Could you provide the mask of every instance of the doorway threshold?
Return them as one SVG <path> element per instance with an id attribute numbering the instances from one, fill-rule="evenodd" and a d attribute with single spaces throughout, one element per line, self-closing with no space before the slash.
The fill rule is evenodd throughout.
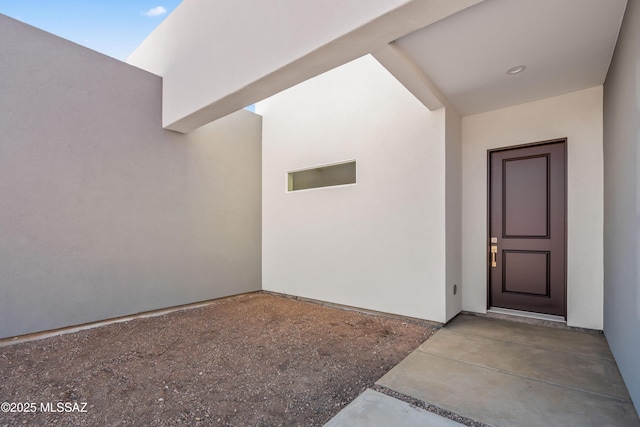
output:
<path id="1" fill-rule="evenodd" d="M 547 321 L 556 322 L 563 324 L 566 324 L 566 321 L 564 317 L 560 316 L 532 312 L 509 309 L 496 307 L 492 307 L 487 310 L 487 313 L 490 313 L 502 315 L 523 317 L 531 319 Z"/>

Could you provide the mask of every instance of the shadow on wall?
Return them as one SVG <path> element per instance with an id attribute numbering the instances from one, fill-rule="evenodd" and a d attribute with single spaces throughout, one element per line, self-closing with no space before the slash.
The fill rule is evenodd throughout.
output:
<path id="1" fill-rule="evenodd" d="M 10 201 L 0 211 L 0 286 L 0 337 L 14 336 L 261 289 L 261 117 L 244 109 L 186 135 L 161 129 L 161 78 L 9 18 L 0 15 L 0 56 L 12 59 L 3 62 L 0 83 L 0 128 L 3 134 L 0 156 L 0 200 Z"/>

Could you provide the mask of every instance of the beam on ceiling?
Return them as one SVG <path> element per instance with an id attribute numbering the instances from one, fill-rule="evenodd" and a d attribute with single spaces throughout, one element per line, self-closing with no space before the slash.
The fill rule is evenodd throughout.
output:
<path id="1" fill-rule="evenodd" d="M 371 53 L 377 61 L 382 65 L 401 83 L 421 102 L 430 110 L 434 110 L 445 106 L 452 109 L 450 104 L 438 88 L 433 84 L 429 78 L 413 60 L 399 48 L 396 44 L 392 42 Z"/>
<path id="2" fill-rule="evenodd" d="M 157 28 L 129 58 L 127 62 L 163 77 L 163 124 L 165 128 L 185 133 L 380 48 L 401 37 L 484 0 L 339 0 L 319 2 L 315 0 L 285 0 L 278 2 L 264 2 L 252 0 L 219 0 L 215 2 L 184 0 L 182 4 Z"/>

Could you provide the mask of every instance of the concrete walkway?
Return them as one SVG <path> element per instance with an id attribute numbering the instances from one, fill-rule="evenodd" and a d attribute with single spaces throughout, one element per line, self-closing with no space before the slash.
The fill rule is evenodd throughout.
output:
<path id="1" fill-rule="evenodd" d="M 598 426 L 640 427 L 640 422 L 603 335 L 467 315 L 461 315 L 442 329 L 378 381 L 377 385 L 470 419 L 493 426 Z M 368 390 L 329 422 L 330 426 L 368 425 L 373 426 L 391 425 L 440 426 L 460 425 L 429 413 L 433 417 L 417 418 L 423 410 L 388 396 Z M 381 413 L 393 418 L 382 419 Z"/>
<path id="2" fill-rule="evenodd" d="M 394 398 L 370 389 L 369 388 L 327 423 L 324 427 L 412 427 L 416 426 L 425 427 L 458 427 L 463 425 L 458 423 Z"/>

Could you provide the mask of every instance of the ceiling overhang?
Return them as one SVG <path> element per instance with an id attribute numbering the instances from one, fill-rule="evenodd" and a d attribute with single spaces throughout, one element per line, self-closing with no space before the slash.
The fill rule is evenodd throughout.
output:
<path id="1" fill-rule="evenodd" d="M 445 100 L 463 116 L 507 107 L 597 86 L 604 83 L 616 43 L 627 0 L 487 0 L 400 38 L 393 43 L 394 54 L 425 82 L 426 90 L 439 94 L 438 99 Z M 526 69 L 521 73 L 511 74 L 506 71 L 517 65 L 525 65 Z M 410 80 L 406 85 L 421 100 L 420 90 L 412 89 L 413 85 Z M 404 83 L 403 73 L 395 74 L 393 63 L 388 69 Z"/>
<path id="2" fill-rule="evenodd" d="M 484 0 L 346 0 L 323 2 L 312 0 L 288 0 L 277 4 L 244 0 L 229 0 L 221 2 L 184 1 L 131 56 L 127 62 L 163 76 L 163 124 L 165 128 L 181 132 L 187 132 L 364 55 L 384 47 L 391 42 Z"/>

